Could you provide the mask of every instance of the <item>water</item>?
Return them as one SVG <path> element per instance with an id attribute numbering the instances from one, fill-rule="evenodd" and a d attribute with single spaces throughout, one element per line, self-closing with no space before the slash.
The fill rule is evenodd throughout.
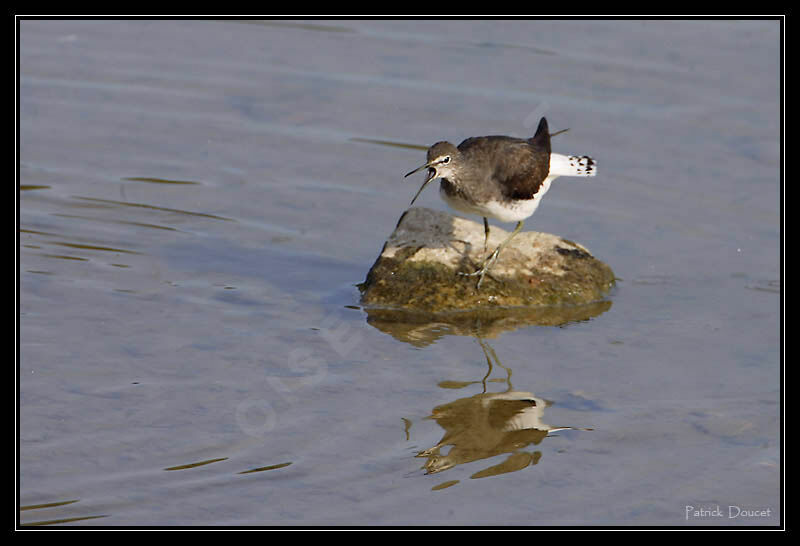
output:
<path id="1" fill-rule="evenodd" d="M 778 525 L 780 515 L 780 328 L 779 25 L 777 21 L 23 21 L 19 28 L 19 517 L 22 524 L 127 526 L 682 525 Z M 559 179 L 527 227 L 578 241 L 616 270 L 618 287 L 592 318 L 559 326 L 502 325 L 477 331 L 444 324 L 382 325 L 360 309 L 357 289 L 417 187 L 402 175 L 420 163 L 428 144 L 483 134 L 530 135 L 542 114 L 551 122 L 556 152 L 590 154 L 600 162 L 595 180 Z M 425 190 L 418 205 L 444 209 L 436 191 Z"/>

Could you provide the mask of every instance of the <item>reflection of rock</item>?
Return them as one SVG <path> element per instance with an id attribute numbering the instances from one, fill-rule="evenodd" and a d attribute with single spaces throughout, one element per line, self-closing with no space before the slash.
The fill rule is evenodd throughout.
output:
<path id="1" fill-rule="evenodd" d="M 520 470 L 539 461 L 542 453 L 522 451 L 529 445 L 537 445 L 552 432 L 574 427 L 553 427 L 542 422 L 543 410 L 552 404 L 527 392 L 513 390 L 510 381 L 511 371 L 500 363 L 493 349 L 478 337 L 490 370 L 482 381 L 484 392 L 435 407 L 429 418 L 433 419 L 445 430 L 445 434 L 436 445 L 417 454 L 428 459 L 423 467 L 427 473 L 437 473 L 455 466 L 508 453 L 508 457 L 502 462 L 473 474 L 472 478 L 486 477 Z M 506 370 L 508 391 L 500 393 L 486 393 L 486 382 L 492 372 L 493 362 Z M 441 453 L 441 449 L 450 446 L 446 454 Z"/>
<path id="2" fill-rule="evenodd" d="M 502 252 L 478 292 L 475 277 L 458 276 L 457 272 L 473 273 L 484 257 L 484 230 L 481 224 L 442 212 L 421 208 L 411 208 L 402 217 L 361 286 L 363 304 L 367 306 L 440 313 L 449 311 L 494 308 L 505 306 L 544 306 L 584 304 L 602 299 L 614 284 L 614 274 L 608 266 L 595 258 L 582 246 L 554 235 L 527 231 L 519 233 Z M 508 232 L 493 226 L 488 247 L 493 249 L 508 236 Z"/>
<path id="3" fill-rule="evenodd" d="M 418 347 L 427 346 L 445 335 L 480 336 L 484 338 L 494 338 L 503 332 L 533 325 L 540 326 L 553 326 L 590 319 L 603 313 L 611 307 L 612 301 L 605 300 L 581 305 L 570 305 L 543 307 L 488 308 L 477 310 L 435 314 L 398 309 L 365 308 L 368 324 L 398 339 Z"/>

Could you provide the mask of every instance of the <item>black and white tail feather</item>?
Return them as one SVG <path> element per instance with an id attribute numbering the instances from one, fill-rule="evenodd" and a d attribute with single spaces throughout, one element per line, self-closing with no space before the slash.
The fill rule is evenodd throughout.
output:
<path id="1" fill-rule="evenodd" d="M 550 164 L 549 177 L 554 178 L 560 176 L 591 177 L 595 176 L 597 171 L 597 164 L 595 160 L 588 156 L 566 155 L 551 153 L 550 158 Z"/>

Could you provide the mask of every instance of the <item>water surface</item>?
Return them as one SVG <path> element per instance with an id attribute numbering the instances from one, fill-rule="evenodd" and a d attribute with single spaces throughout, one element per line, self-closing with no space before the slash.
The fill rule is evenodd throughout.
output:
<path id="1" fill-rule="evenodd" d="M 105 526 L 514 525 L 777 525 L 780 521 L 780 269 L 779 28 L 778 21 L 22 21 L 19 27 L 19 517 L 22 524 Z M 594 180 L 560 178 L 526 228 L 554 233 L 584 245 L 618 274 L 617 289 L 586 319 L 550 326 L 516 324 L 465 328 L 444 324 L 385 325 L 360 309 L 357 288 L 422 180 L 402 179 L 433 142 L 484 134 L 530 135 L 542 114 L 551 122 L 555 152 L 591 154 L 600 164 Z M 425 190 L 418 204 L 444 209 L 436 191 Z"/>

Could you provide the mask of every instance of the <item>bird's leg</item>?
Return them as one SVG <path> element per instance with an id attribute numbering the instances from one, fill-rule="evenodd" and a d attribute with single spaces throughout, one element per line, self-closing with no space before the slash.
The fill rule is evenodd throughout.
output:
<path id="1" fill-rule="evenodd" d="M 488 219 L 485 217 L 483 217 L 485 232 L 485 238 L 483 255 L 485 258 L 488 247 L 488 240 L 490 231 L 490 227 L 488 223 Z"/>
<path id="2" fill-rule="evenodd" d="M 506 240 L 501 243 L 488 258 L 484 260 L 482 266 L 479 270 L 472 273 L 459 273 L 466 276 L 480 276 L 476 287 L 479 290 L 484 277 L 488 271 L 495 263 L 500 253 L 516 234 L 520 232 L 525 221 L 519 221 L 516 227 Z"/>

